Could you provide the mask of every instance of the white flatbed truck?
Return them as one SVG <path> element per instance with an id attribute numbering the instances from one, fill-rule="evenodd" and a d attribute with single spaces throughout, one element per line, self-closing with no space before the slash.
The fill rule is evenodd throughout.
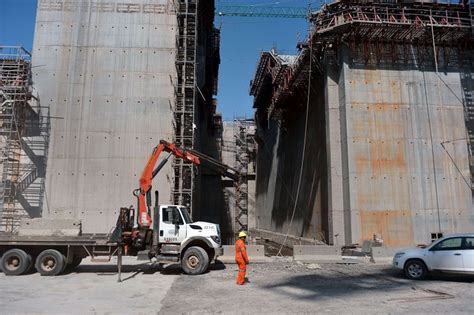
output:
<path id="1" fill-rule="evenodd" d="M 185 207 L 172 205 L 161 205 L 155 208 L 155 217 L 153 228 L 149 230 L 145 238 L 136 238 L 137 242 L 122 236 L 127 234 L 127 230 L 132 233 L 129 222 L 133 222 L 134 210 L 130 208 L 122 208 L 118 223 L 113 233 L 109 234 L 83 234 L 76 236 L 36 236 L 18 235 L 7 233 L 0 233 L 0 267 L 6 275 L 21 275 L 34 269 L 42 275 L 47 276 L 54 276 L 64 272 L 66 268 L 72 269 L 78 266 L 84 258 L 90 257 L 92 262 L 109 262 L 113 256 L 117 256 L 119 272 L 121 268 L 121 255 L 134 256 L 141 260 L 155 259 L 159 263 L 180 263 L 184 272 L 191 275 L 200 274 L 208 270 L 210 262 L 222 254 L 221 238 L 219 225 L 205 222 L 192 222 Z"/>

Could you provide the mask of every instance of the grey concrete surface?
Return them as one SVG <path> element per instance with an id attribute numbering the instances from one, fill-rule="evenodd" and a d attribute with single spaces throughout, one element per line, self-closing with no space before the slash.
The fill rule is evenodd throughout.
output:
<path id="1" fill-rule="evenodd" d="M 342 262 L 342 255 L 340 247 L 332 246 L 326 246 L 322 245 L 318 246 L 304 245 L 294 245 L 293 248 L 294 256 L 293 254 L 294 260 L 305 262 L 329 262 L 327 261 L 336 262 Z"/>
<path id="2" fill-rule="evenodd" d="M 441 74 L 408 66 L 402 69 L 362 69 L 350 65 L 350 53 L 345 52 L 344 62 L 338 84 L 346 96 L 340 105 L 343 116 L 340 127 L 343 134 L 343 146 L 346 151 L 345 162 L 347 169 L 344 175 L 344 193 L 347 198 L 346 239 L 352 243 L 368 240 L 379 233 L 386 246 L 393 247 L 409 246 L 430 242 L 432 234 L 439 230 L 446 234 L 472 230 L 474 223 L 472 196 L 471 188 L 461 178 L 469 175 L 469 154 L 465 137 L 464 110 L 462 101 L 463 85 L 458 71 L 451 69 Z M 445 151 L 441 143 L 449 143 Z"/>
<path id="3" fill-rule="evenodd" d="M 32 219 L 26 218 L 21 220 L 20 227 L 17 233 L 21 236 L 54 236 L 58 235 L 65 236 L 77 236 L 81 234 L 81 221 L 77 219 L 58 219 L 36 218 Z"/>
<path id="4" fill-rule="evenodd" d="M 1 273 L 0 278 L 2 285 L 0 297 L 0 314 L 7 314 L 146 314 L 155 313 L 161 309 L 163 299 L 180 272 L 180 269 L 166 268 L 161 272 L 146 263 L 138 262 L 133 257 L 124 257 L 124 271 L 122 275 L 123 283 L 117 283 L 116 262 L 96 264 L 85 262 L 79 266 L 75 272 L 70 273 L 55 277 L 42 277 L 37 273 L 15 277 L 8 277 Z"/>
<path id="5" fill-rule="evenodd" d="M 372 262 L 379 263 L 391 263 L 396 252 L 402 249 L 403 248 L 391 248 L 383 246 L 379 247 L 372 247 L 370 252 L 371 260 Z"/>
<path id="6" fill-rule="evenodd" d="M 207 274 L 196 276 L 183 275 L 177 265 L 167 266 L 160 271 L 130 258 L 125 259 L 124 282 L 118 283 L 113 263 L 106 265 L 81 264 L 76 272 L 56 277 L 42 277 L 37 274 L 14 277 L 7 277 L 0 273 L 0 281 L 3 285 L 0 296 L 0 313 L 11 314 L 25 313 L 44 314 L 146 314 L 154 313 L 167 314 L 317 314 L 335 313 L 346 314 L 443 314 L 472 314 L 474 310 L 472 303 L 474 276 L 458 276 L 436 275 L 424 281 L 407 280 L 399 272 L 388 265 L 361 264 L 306 264 L 294 262 L 289 258 L 272 258 L 272 264 L 249 264 L 247 274 L 249 282 L 244 286 L 236 286 L 237 265 L 216 263 Z"/>
<path id="7" fill-rule="evenodd" d="M 247 253 L 250 261 L 251 261 L 255 263 L 265 262 L 269 261 L 265 255 L 264 250 L 264 246 L 262 245 L 247 245 Z M 233 245 L 223 245 L 224 255 L 218 258 L 221 262 L 228 263 L 235 263 L 235 246 Z"/>

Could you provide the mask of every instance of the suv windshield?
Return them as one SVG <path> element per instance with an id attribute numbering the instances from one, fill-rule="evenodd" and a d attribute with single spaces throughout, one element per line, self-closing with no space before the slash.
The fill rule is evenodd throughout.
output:
<path id="1" fill-rule="evenodd" d="M 188 209 L 185 207 L 180 207 L 181 212 L 186 224 L 192 223 L 192 221 L 189 214 Z"/>

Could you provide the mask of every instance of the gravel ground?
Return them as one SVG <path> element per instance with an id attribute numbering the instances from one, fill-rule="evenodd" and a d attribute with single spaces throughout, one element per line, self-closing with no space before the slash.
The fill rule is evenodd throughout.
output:
<path id="1" fill-rule="evenodd" d="M 424 281 L 413 281 L 405 279 L 398 271 L 386 265 L 362 264 L 300 264 L 283 259 L 275 259 L 274 263 L 249 265 L 248 270 L 249 283 L 243 287 L 235 285 L 237 265 L 216 265 L 212 271 L 204 275 L 191 277 L 178 277 L 164 299 L 161 313 L 166 314 L 192 313 L 197 314 L 221 313 L 258 314 L 301 314 L 312 313 L 368 314 L 437 313 L 474 313 L 474 305 L 472 301 L 474 297 L 474 277 L 458 276 L 436 276 Z"/>
<path id="2" fill-rule="evenodd" d="M 424 281 L 408 281 L 396 270 L 387 265 L 377 265 L 365 263 L 353 264 L 305 264 L 294 262 L 287 258 L 273 258 L 271 263 L 248 265 L 248 283 L 244 286 L 236 286 L 237 265 L 217 263 L 205 275 L 193 276 L 184 275 L 176 264 L 159 270 L 148 264 L 138 263 L 131 258 L 126 258 L 122 283 L 117 283 L 116 269 L 113 263 L 97 265 L 89 263 L 81 264 L 76 272 L 56 277 L 42 277 L 36 274 L 8 278 L 0 273 L 0 314 L 32 313 L 39 314 L 198 314 L 302 314 L 329 313 L 350 314 L 400 314 L 412 313 L 421 314 L 444 313 L 455 314 L 459 313 L 474 314 L 474 276 L 457 276 L 435 275 Z"/>

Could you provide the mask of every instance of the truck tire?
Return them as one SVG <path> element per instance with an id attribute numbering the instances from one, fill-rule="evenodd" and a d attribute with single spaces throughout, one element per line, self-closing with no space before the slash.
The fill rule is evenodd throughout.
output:
<path id="1" fill-rule="evenodd" d="M 28 271 L 31 265 L 31 256 L 24 251 L 20 249 L 11 249 L 3 254 L 1 261 L 1 268 L 5 275 L 20 275 Z"/>
<path id="2" fill-rule="evenodd" d="M 59 251 L 52 249 L 47 249 L 39 254 L 36 260 L 35 267 L 38 272 L 43 276 L 55 276 L 61 273 L 65 266 L 65 259 L 63 255 Z"/>
<path id="3" fill-rule="evenodd" d="M 203 248 L 196 246 L 192 246 L 187 249 L 184 254 L 181 262 L 182 268 L 185 273 L 189 275 L 198 275 L 204 273 L 208 269 L 209 265 L 209 258 L 207 252 Z"/>
<path id="4" fill-rule="evenodd" d="M 412 259 L 408 261 L 407 261 L 404 268 L 404 272 L 406 277 L 413 280 L 420 280 L 424 279 L 427 274 L 427 270 L 426 266 L 422 260 L 416 259 Z"/>

